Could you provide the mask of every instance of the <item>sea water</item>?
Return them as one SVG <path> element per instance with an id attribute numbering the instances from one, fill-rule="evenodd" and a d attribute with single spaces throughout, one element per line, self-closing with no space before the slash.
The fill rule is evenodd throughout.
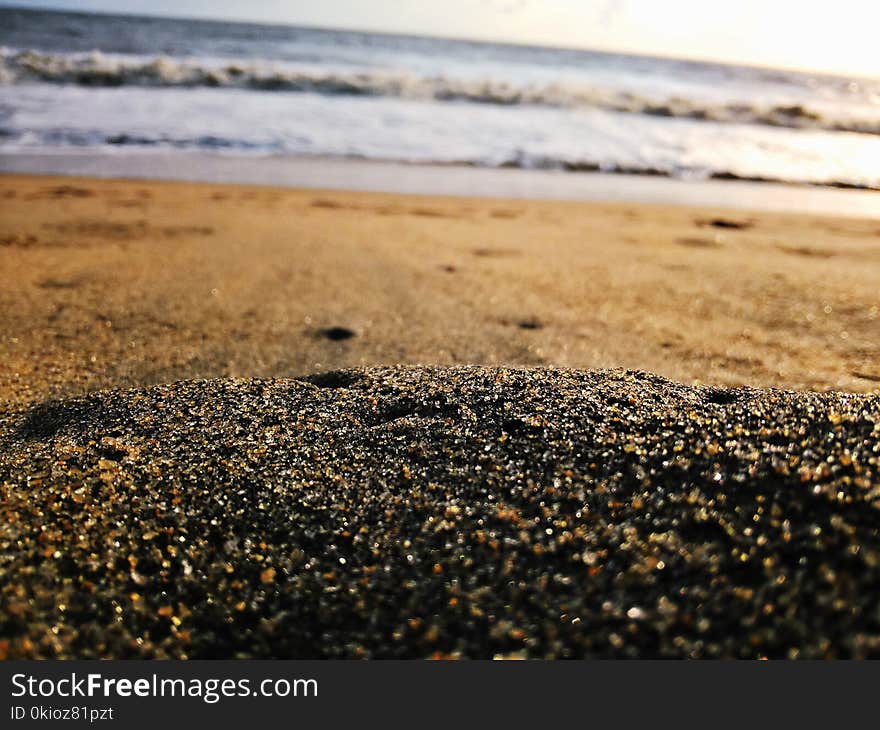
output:
<path id="1" fill-rule="evenodd" d="M 344 158 L 405 163 L 651 175 L 691 179 L 744 179 L 880 189 L 880 80 L 577 50 L 266 25 L 68 13 L 0 8 L 0 154 L 85 150 L 102 155 L 142 150 L 195 151 L 233 155 Z"/>

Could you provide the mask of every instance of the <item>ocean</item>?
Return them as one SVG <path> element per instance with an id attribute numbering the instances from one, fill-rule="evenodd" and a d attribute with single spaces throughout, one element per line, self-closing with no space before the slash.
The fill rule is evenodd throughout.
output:
<path id="1" fill-rule="evenodd" d="M 588 51 L 280 26 L 39 11 L 0 8 L 0 155 L 87 151 L 101 156 L 159 150 L 256 157 L 331 158 L 487 168 L 512 168 L 660 176 L 689 180 L 738 179 L 880 190 L 880 80 Z"/>

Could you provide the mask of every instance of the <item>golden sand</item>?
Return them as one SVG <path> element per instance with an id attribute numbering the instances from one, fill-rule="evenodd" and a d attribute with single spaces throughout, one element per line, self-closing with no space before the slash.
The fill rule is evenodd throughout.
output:
<path id="1" fill-rule="evenodd" d="M 101 389 L 216 376 L 288 377 L 351 366 L 389 364 L 466 364 L 646 369 L 685 383 L 872 391 L 880 387 L 880 221 L 623 204 L 449 198 L 180 183 L 4 176 L 0 186 L 0 399 L 22 402 Z"/>

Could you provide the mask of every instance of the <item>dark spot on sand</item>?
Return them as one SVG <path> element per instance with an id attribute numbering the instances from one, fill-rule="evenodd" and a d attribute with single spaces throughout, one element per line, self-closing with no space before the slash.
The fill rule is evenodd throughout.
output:
<path id="1" fill-rule="evenodd" d="M 455 266 L 451 265 L 445 265 L 440 268 L 445 272 L 448 273 L 454 273 L 458 270 Z"/>
<path id="2" fill-rule="evenodd" d="M 320 336 L 332 341 L 342 341 L 350 339 L 356 336 L 355 332 L 345 327 L 335 326 L 334 327 L 326 328 L 319 331 Z"/>
<path id="3" fill-rule="evenodd" d="M 544 327 L 543 323 L 536 319 L 529 319 L 518 322 L 518 326 L 520 329 L 531 330 L 536 330 L 541 329 Z"/>
<path id="4" fill-rule="evenodd" d="M 835 255 L 834 252 L 824 249 L 816 249 L 805 246 L 792 246 L 780 245 L 776 247 L 781 251 L 788 254 L 806 257 L 823 258 L 829 258 Z"/>
<path id="5" fill-rule="evenodd" d="M 733 230 L 740 230 L 750 228 L 753 224 L 747 221 L 739 221 L 721 218 L 716 218 L 714 219 L 698 221 L 698 224 L 702 226 L 709 226 L 717 228 Z"/>
<path id="6" fill-rule="evenodd" d="M 738 398 L 737 391 L 733 390 L 718 388 L 712 388 L 707 391 L 704 398 L 705 402 L 720 405 L 727 405 L 735 402 Z"/>
<path id="7" fill-rule="evenodd" d="M 357 373 L 342 371 L 334 371 L 332 372 L 322 373 L 300 378 L 300 380 L 310 383 L 320 388 L 327 388 L 331 389 L 342 388 L 347 388 L 363 380 L 363 376 Z"/>
<path id="8" fill-rule="evenodd" d="M 440 210 L 425 208 L 419 208 L 415 209 L 411 209 L 408 214 L 419 217 L 439 218 L 460 217 L 455 214 Z"/>
<path id="9" fill-rule="evenodd" d="M 48 278 L 37 283 L 37 287 L 45 289 L 75 289 L 80 287 L 83 282 L 83 278 L 63 279 L 58 279 Z"/>

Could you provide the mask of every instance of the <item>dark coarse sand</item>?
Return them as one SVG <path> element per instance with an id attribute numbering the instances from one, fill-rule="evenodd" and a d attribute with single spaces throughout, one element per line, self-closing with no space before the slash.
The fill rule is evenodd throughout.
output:
<path id="1" fill-rule="evenodd" d="M 641 372 L 512 370 L 466 367 L 445 369 L 394 368 L 344 371 L 298 380 L 211 380 L 101 393 L 33 407 L 11 405 L 0 418 L 0 646 L 7 657 L 862 657 L 880 654 L 880 396 L 687 387 Z"/>

